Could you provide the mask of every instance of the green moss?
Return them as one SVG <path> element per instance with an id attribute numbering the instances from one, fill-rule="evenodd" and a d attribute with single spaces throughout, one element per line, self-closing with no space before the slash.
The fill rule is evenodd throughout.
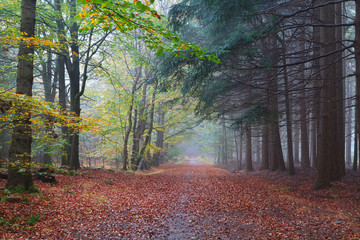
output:
<path id="1" fill-rule="evenodd" d="M 26 218 L 22 217 L 14 217 L 10 219 L 6 219 L 2 216 L 0 216 L 0 227 L 2 227 L 4 229 L 12 229 L 17 227 L 21 225 L 30 226 L 34 226 L 36 222 L 38 222 L 40 219 L 40 215 L 38 214 L 31 214 L 30 216 Z"/>
<path id="2" fill-rule="evenodd" d="M 7 186 L 5 190 L 5 193 L 14 193 L 27 194 L 36 193 L 40 193 L 40 192 L 35 186 L 31 186 L 27 188 L 23 187 L 25 186 L 15 185 L 17 186 Z"/>

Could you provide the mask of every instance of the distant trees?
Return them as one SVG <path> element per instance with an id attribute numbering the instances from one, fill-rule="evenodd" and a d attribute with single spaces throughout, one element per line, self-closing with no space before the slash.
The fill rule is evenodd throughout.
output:
<path id="1" fill-rule="evenodd" d="M 116 3 L 109 1 L 100 2 L 76 1 L 64 2 L 60 0 L 48 1 L 38 6 L 37 15 L 38 23 L 35 27 L 35 16 L 36 2 L 23 0 L 22 5 L 22 15 L 19 33 L 18 28 L 19 21 L 12 4 L 1 4 L 5 9 L 0 11 L 2 18 L 7 18 L 0 27 L 0 41 L 4 47 L 0 53 L 1 62 L 3 61 L 10 49 L 15 51 L 19 48 L 19 60 L 16 85 L 16 95 L 11 92 L 12 85 L 5 81 L 1 82 L 0 103 L 1 113 L 7 117 L 1 119 L 0 138 L 6 140 L 12 131 L 12 139 L 9 152 L 9 187 L 19 185 L 29 188 L 32 184 L 30 170 L 33 165 L 32 158 L 36 158 L 43 164 L 54 164 L 55 155 L 61 156 L 61 165 L 76 169 L 80 168 L 80 130 L 92 128 L 95 132 L 95 120 L 90 125 L 86 118 L 80 119 L 81 108 L 88 108 L 82 103 L 90 72 L 93 78 L 98 77 L 100 69 L 105 70 L 103 66 L 105 52 L 115 49 L 114 44 L 121 44 L 129 40 L 129 36 L 136 32 L 141 32 L 141 36 L 137 40 L 150 50 L 147 54 L 152 56 L 164 54 L 167 50 L 179 57 L 186 57 L 178 49 L 192 50 L 192 54 L 217 61 L 215 55 L 209 55 L 196 45 L 184 42 L 165 27 L 161 16 L 150 5 L 155 1 L 121 1 Z M 129 111 L 127 139 L 134 129 L 139 133 L 139 141 L 143 141 L 132 155 L 136 158 L 132 164 L 144 166 L 144 156 L 150 154 L 152 132 L 158 132 L 157 146 L 159 153 L 156 162 L 163 156 L 162 151 L 166 138 L 160 134 L 166 126 L 155 127 L 157 121 L 155 113 L 159 111 L 157 105 L 161 94 L 153 87 L 145 88 L 149 85 L 156 86 L 155 72 L 149 64 L 146 69 L 140 69 L 139 76 L 142 83 L 136 84 L 134 94 L 139 90 L 138 86 L 144 86 L 144 101 L 141 105 L 133 98 L 133 108 Z M 145 62 L 145 57 L 137 54 L 136 67 Z M 6 157 L 6 144 L 2 142 L 2 151 L 1 158 Z M 45 103 L 41 107 L 37 98 L 43 98 Z M 3 71 L 10 75 L 10 65 Z M 132 119 L 138 110 L 137 121 Z M 117 38 L 116 33 L 120 33 L 123 39 Z M 167 99 L 160 103 L 165 107 Z M 165 126 L 163 113 L 161 124 Z M 37 83 L 33 90 L 33 82 Z M 24 106 L 16 106 L 19 102 Z M 118 42 L 111 42 L 114 38 Z M 125 140 L 124 147 L 128 147 Z M 118 145 L 116 152 L 120 152 Z M 105 45 L 107 39 L 110 43 Z M 41 118 L 42 124 L 38 123 Z M 36 131 L 31 130 L 35 127 Z"/>
<path id="2" fill-rule="evenodd" d="M 30 163 L 32 150 L 36 149 L 44 164 L 52 164 L 55 153 L 61 152 L 61 165 L 77 169 L 81 166 L 81 154 L 88 157 L 100 155 L 107 159 L 115 159 L 118 167 L 121 161 L 123 170 L 146 168 L 151 164 L 158 165 L 165 156 L 165 150 L 179 140 L 178 136 L 200 123 L 196 119 L 189 120 L 190 110 L 194 111 L 201 120 L 214 120 L 220 125 L 209 144 L 216 144 L 215 150 L 219 164 L 230 165 L 236 158 L 236 170 L 243 168 L 250 172 L 259 165 L 264 169 L 285 171 L 287 167 L 290 174 L 295 174 L 296 164 L 306 168 L 313 166 L 317 168 L 316 188 L 328 187 L 331 182 L 344 176 L 346 163 L 351 164 L 354 170 L 358 170 L 359 138 L 360 87 L 358 83 L 360 67 L 359 52 L 360 7 L 357 1 L 308 0 L 304 1 L 227 0 L 223 1 L 187 0 L 174 5 L 169 12 L 169 25 L 188 42 L 183 41 L 165 27 L 162 16 L 150 6 L 150 2 L 123 1 L 115 6 L 112 1 L 97 2 L 53 0 L 41 5 L 38 10 L 38 24 L 35 29 L 35 1 L 24 0 L 22 8 L 21 33 L 11 30 L 19 20 L 14 13 L 1 27 L 0 40 L 6 47 L 0 50 L 0 60 L 7 63 L 13 49 L 19 49 L 19 61 L 16 86 L 18 94 L 28 96 L 37 95 L 45 100 L 50 109 L 61 109 L 58 116 L 39 114 L 43 121 L 42 130 L 30 131 L 32 114 L 19 111 L 13 116 L 7 112 L 8 100 L 4 99 L 0 104 L 2 114 L 13 118 L 3 124 L 14 127 L 9 159 L 13 162 L 21 161 Z M 86 128 L 79 115 L 97 119 L 98 134 L 81 134 L 80 129 Z M 12 128 L 7 128 L 7 132 L 0 129 L 1 139 L 7 140 Z M 12 83 L 2 82 L 0 86 L 8 91 Z M 9 169 L 16 175 L 19 169 L 14 164 Z M 22 38 L 18 46 L 8 39 Z M 11 72 L 1 66 L 2 71 L 11 79 Z M 79 148 L 86 138 L 90 145 Z M 27 116 L 20 121 L 16 116 L 21 114 Z M 7 152 L 3 149 L 0 156 L 5 156 Z M 34 74 L 36 87 L 32 89 Z M 88 88 L 90 97 L 84 95 Z M 32 128 L 40 125 L 33 122 Z M 196 45 L 207 49 L 207 53 Z M 0 11 L 2 17 L 7 11 Z M 24 170 L 29 175 L 29 167 Z"/>
<path id="3" fill-rule="evenodd" d="M 354 82 L 352 75 L 354 71 L 348 67 L 357 55 L 353 37 L 356 30 L 353 12 L 355 1 L 288 1 L 280 4 L 279 1 L 229 1 L 184 1 L 173 6 L 170 12 L 170 22 L 175 30 L 182 34 L 184 38 L 199 44 L 217 53 L 222 63 L 218 65 L 192 59 L 179 61 L 170 57 L 163 61 L 164 74 L 171 74 L 173 81 L 183 84 L 183 91 L 199 99 L 197 113 L 201 116 L 208 116 L 211 111 L 211 119 L 220 119 L 225 115 L 230 125 L 242 127 L 248 143 L 252 137 L 261 139 L 262 163 L 260 169 L 285 170 L 284 154 L 291 174 L 294 174 L 294 163 L 299 158 L 303 167 L 315 166 L 319 172 L 315 187 L 320 188 L 330 185 L 330 181 L 340 179 L 345 173 L 345 154 L 353 155 L 357 160 L 358 146 L 345 150 L 345 138 L 350 138 L 357 130 L 348 131 L 345 136 L 345 127 L 351 128 L 358 116 L 351 116 L 350 121 L 345 122 L 345 108 L 353 108 L 343 100 L 356 97 L 351 92 L 345 92 L 345 83 Z M 261 136 L 255 136 L 251 129 L 261 129 Z M 248 161 L 252 158 L 246 153 Z M 354 142 L 358 142 L 358 133 Z M 245 147 L 248 152 L 251 147 Z M 251 92 L 251 97 L 246 93 Z"/>

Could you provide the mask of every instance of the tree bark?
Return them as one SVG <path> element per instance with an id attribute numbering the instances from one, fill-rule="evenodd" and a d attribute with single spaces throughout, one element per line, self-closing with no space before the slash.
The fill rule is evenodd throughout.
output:
<path id="1" fill-rule="evenodd" d="M 151 104 L 150 114 L 149 119 L 149 128 L 147 133 L 145 137 L 145 140 L 141 147 L 139 154 L 139 158 L 138 158 L 136 163 L 137 167 L 137 169 L 145 169 L 147 168 L 147 164 L 144 163 L 144 157 L 145 151 L 147 147 L 150 143 L 151 139 L 151 135 L 153 130 L 154 112 L 155 105 L 156 89 L 155 89 L 153 93 Z"/>
<path id="2" fill-rule="evenodd" d="M 155 142 L 157 149 L 154 154 L 153 158 L 153 162 L 154 166 L 159 166 L 162 159 L 163 152 L 164 152 L 163 148 L 164 136 L 164 130 L 162 129 L 157 129 L 156 132 L 156 142 Z M 158 109 L 158 123 L 161 128 L 164 126 L 165 120 L 165 116 L 166 112 L 162 110 L 162 106 L 160 105 Z"/>
<path id="3" fill-rule="evenodd" d="M 237 173 L 240 169 L 240 165 L 239 167 L 240 162 L 239 153 L 239 149 L 236 133 L 236 131 L 233 131 L 234 145 L 236 155 L 235 170 Z"/>
<path id="4" fill-rule="evenodd" d="M 42 62 L 42 77 L 44 89 L 45 98 L 45 102 L 54 102 L 54 100 L 53 95 L 54 97 L 53 91 L 57 89 L 56 88 L 54 88 L 55 81 L 53 84 L 52 77 L 52 56 L 51 51 L 47 50 L 47 60 Z M 48 152 L 49 150 L 48 143 L 46 142 L 43 150 L 44 152 L 43 159 L 43 163 L 46 164 L 51 164 L 52 161 L 51 156 Z M 47 120 L 45 117 L 44 124 L 45 128 L 44 130 L 46 135 L 49 135 L 51 131 L 52 126 L 52 122 L 47 122 Z"/>
<path id="5" fill-rule="evenodd" d="M 354 45 L 355 50 L 356 70 L 355 74 L 356 78 L 356 117 L 355 115 L 356 121 L 356 133 L 355 133 L 358 145 L 356 148 L 358 154 L 360 151 L 360 146 L 359 142 L 360 136 L 360 118 L 359 120 L 360 114 L 360 3 L 359 1 L 355 1 L 356 10 L 355 25 L 355 47 Z M 354 154 L 354 166 L 358 165 L 356 159 L 357 161 L 358 156 Z"/>
<path id="6" fill-rule="evenodd" d="M 123 161 L 123 165 L 122 169 L 125 170 L 127 170 L 128 160 L 128 142 L 131 131 L 133 126 L 132 119 L 132 115 L 134 102 L 135 92 L 137 87 L 136 82 L 133 85 L 132 89 L 131 96 L 130 95 L 131 100 L 128 112 L 128 121 L 127 125 L 128 125 L 125 132 L 123 144 L 123 155 L 122 153 Z"/>
<path id="7" fill-rule="evenodd" d="M 223 165 L 227 166 L 227 140 L 226 125 L 224 116 L 222 116 L 221 124 L 222 126 L 222 141 L 221 160 Z"/>
<path id="8" fill-rule="evenodd" d="M 332 165 L 331 170 L 332 180 L 340 180 L 345 174 L 345 126 L 344 103 L 344 82 L 343 78 L 344 73 L 343 68 L 344 70 L 343 59 L 342 61 L 343 54 L 338 54 L 336 60 L 335 68 L 336 72 L 335 87 L 335 98 L 336 120 L 335 126 L 336 132 L 336 158 L 332 159 L 335 161 L 330 165 Z M 343 27 L 335 27 L 336 50 L 340 50 L 344 47 L 342 45 L 343 35 Z M 343 24 L 343 18 L 342 3 L 335 4 L 335 20 L 336 24 Z"/>
<path id="9" fill-rule="evenodd" d="M 58 73 L 59 91 L 58 89 L 59 95 L 59 103 L 61 110 L 61 114 L 65 115 L 67 109 L 66 98 L 66 94 L 65 71 L 65 57 L 66 53 L 65 48 L 65 24 L 62 18 L 61 14 L 62 10 L 61 10 L 63 2 L 62 0 L 55 0 L 54 9 L 58 14 L 56 21 L 58 30 L 57 33 L 59 41 L 61 47 L 61 51 L 58 57 L 57 63 Z M 65 144 L 63 151 L 64 152 L 61 157 L 61 166 L 69 166 L 68 158 L 66 155 L 66 146 Z M 66 126 L 61 127 L 62 136 L 64 139 L 68 139 L 68 130 Z"/>
<path id="10" fill-rule="evenodd" d="M 251 133 L 252 135 L 251 126 L 247 126 L 246 129 L 246 166 L 245 170 L 246 172 L 250 172 L 254 170 L 252 164 L 252 138 Z"/>
<path id="11" fill-rule="evenodd" d="M 353 171 L 357 171 L 358 167 L 358 135 L 355 133 L 354 136 L 354 148 L 353 165 Z M 355 131 L 356 133 L 358 130 L 358 122 L 357 124 L 358 119 L 356 117 L 355 119 Z M 356 112 L 355 116 L 357 114 Z M 355 112 L 357 111 L 356 109 Z"/>
<path id="12" fill-rule="evenodd" d="M 321 129 L 322 134 L 321 143 L 321 155 L 318 159 L 317 174 L 315 189 L 318 189 L 330 186 L 330 181 L 332 178 L 331 171 L 332 163 L 336 162 L 337 153 L 336 138 L 336 120 L 337 116 L 336 107 L 336 87 L 335 80 L 336 72 L 334 72 L 334 55 L 328 55 L 320 60 L 322 69 L 321 71 L 321 75 L 323 82 L 323 87 L 321 90 Z M 335 28 L 330 28 L 320 27 L 320 41 L 322 45 L 321 52 L 323 55 L 336 50 L 335 39 Z M 325 24 L 335 24 L 335 5 L 328 5 L 320 8 L 320 20 Z M 324 4 L 330 1 L 328 0 L 319 1 Z"/>
<path id="13" fill-rule="evenodd" d="M 140 150 L 140 140 L 145 131 L 146 123 L 145 111 L 146 107 L 147 89 L 147 83 L 145 82 L 143 86 L 142 97 L 140 109 L 137 112 L 137 117 L 138 121 L 137 126 L 134 125 L 135 128 L 136 126 L 136 130 L 133 134 L 133 138 L 132 153 L 131 162 L 133 165 L 134 169 L 136 169 L 138 165 L 137 160 L 139 158 Z M 134 120 L 134 124 L 136 124 L 135 122 Z"/>
<path id="14" fill-rule="evenodd" d="M 263 127 L 262 140 L 262 157 L 261 170 L 268 170 L 269 168 L 269 127 L 266 123 Z"/>
<path id="15" fill-rule="evenodd" d="M 10 189 L 18 186 L 23 188 L 30 191 L 33 184 L 30 168 L 31 156 L 32 130 L 31 125 L 31 114 L 24 115 L 21 106 L 17 106 L 17 108 L 13 122 L 14 127 L 13 129 L 12 138 L 9 155 L 10 163 L 8 171 L 8 180 L 6 186 L 6 188 Z M 33 66 L 34 47 L 31 43 L 27 44 L 25 41 L 21 41 L 18 54 L 19 58 L 18 64 L 16 86 L 16 93 L 22 95 L 32 97 L 33 76 L 34 64 Z M 20 32 L 27 33 L 22 36 L 25 40 L 34 37 L 36 16 L 36 0 L 22 0 L 21 7 L 21 13 Z"/>
<path id="16" fill-rule="evenodd" d="M 76 116 L 80 116 L 81 109 L 80 108 L 80 97 L 77 97 L 80 91 L 80 66 L 79 51 L 78 36 L 79 26 L 75 20 L 75 16 L 77 8 L 76 0 L 70 0 L 70 7 L 71 15 L 70 17 L 73 22 L 70 28 L 71 36 L 71 44 L 70 46 L 72 54 L 72 63 L 68 59 L 66 65 L 67 69 L 70 79 L 70 111 Z M 69 160 L 69 164 L 70 168 L 75 169 L 80 168 L 79 151 L 79 131 L 76 129 L 72 129 L 69 134 L 69 140 L 70 152 L 68 152 Z"/>
<path id="17" fill-rule="evenodd" d="M 287 157 L 289 168 L 289 174 L 294 176 L 295 172 L 294 166 L 293 151 L 292 130 L 292 121 L 291 117 L 290 100 L 290 96 L 288 80 L 287 68 L 285 68 L 284 71 L 284 76 L 285 94 L 285 98 L 286 118 L 287 140 L 287 146 L 288 148 Z M 286 65 L 285 50 L 285 48 L 283 48 L 283 64 Z"/>

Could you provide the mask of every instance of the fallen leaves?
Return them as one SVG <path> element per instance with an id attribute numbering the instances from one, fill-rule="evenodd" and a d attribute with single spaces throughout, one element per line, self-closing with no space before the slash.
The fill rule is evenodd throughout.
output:
<path id="1" fill-rule="evenodd" d="M 23 219 L 17 224 L 5 227 L 0 226 L 0 239 L 10 239 L 30 238 L 35 239 L 49 238 L 56 239 L 114 239 L 236 239 L 312 239 L 316 238 L 349 239 L 360 239 L 360 219 L 359 200 L 353 196 L 355 191 L 353 184 L 337 183 L 333 189 L 317 191 L 312 191 L 312 179 L 295 182 L 289 177 L 277 177 L 263 172 L 250 175 L 229 173 L 224 170 L 208 165 L 191 166 L 185 163 L 176 165 L 168 164 L 142 174 L 126 174 L 100 170 L 87 170 L 75 176 L 57 175 L 58 185 L 50 185 L 36 181 L 37 188 L 43 193 L 23 196 L 12 196 L 12 198 L 26 198 L 26 201 L 0 201 L 0 218 L 8 222 L 12 219 Z M 26 222 L 31 216 L 39 216 L 31 222 L 34 226 L 28 226 Z M 5 180 L 0 180 L 0 188 L 6 184 Z M 318 197 L 317 195 L 338 197 Z"/>

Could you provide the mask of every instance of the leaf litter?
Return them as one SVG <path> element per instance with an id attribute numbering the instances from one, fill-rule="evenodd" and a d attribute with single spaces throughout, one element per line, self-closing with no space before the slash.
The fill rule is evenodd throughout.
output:
<path id="1" fill-rule="evenodd" d="M 356 177 L 348 181 L 337 182 L 327 190 L 313 191 L 313 175 L 310 170 L 291 177 L 283 173 L 260 171 L 249 174 L 241 173 L 230 173 L 226 170 L 205 164 L 184 164 L 166 164 L 145 173 L 127 174 L 102 170 L 81 170 L 81 174 L 73 176 L 57 175 L 58 185 L 51 185 L 38 181 L 34 181 L 42 194 L 20 195 L 15 197 L 27 200 L 19 201 L 0 201 L 0 239 L 213 239 L 360 239 L 360 199 Z M 31 216 L 38 216 L 29 226 L 28 222 Z M 0 180 L 0 188 L 5 186 L 6 180 Z M 6 194 L 1 189 L 0 196 L 4 199 Z"/>

